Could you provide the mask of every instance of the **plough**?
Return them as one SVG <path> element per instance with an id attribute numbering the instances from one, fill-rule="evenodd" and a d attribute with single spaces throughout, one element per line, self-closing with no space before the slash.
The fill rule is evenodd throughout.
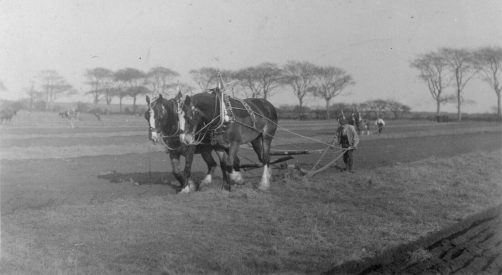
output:
<path id="1" fill-rule="evenodd" d="M 298 170 L 303 176 L 308 178 L 313 176 L 327 169 L 338 161 L 348 149 L 336 147 L 334 142 L 326 147 L 322 152 L 318 159 L 313 166 L 309 169 L 303 168 L 296 164 L 290 165 L 282 165 L 278 167 L 282 169 L 288 168 L 292 168 Z M 286 150 L 281 151 L 275 150 L 271 150 L 270 155 L 273 156 L 284 156 L 269 162 L 271 165 L 281 163 L 289 160 L 294 159 L 293 155 L 301 155 L 310 154 L 314 151 L 308 150 L 294 150 L 290 151 Z M 317 169 L 316 169 L 329 150 L 334 148 L 337 149 L 340 153 L 336 155 L 337 156 L 328 162 L 328 163 Z M 259 163 L 252 163 L 250 164 L 244 164 L 240 165 L 240 168 L 246 171 L 247 170 L 263 167 L 263 164 Z"/>

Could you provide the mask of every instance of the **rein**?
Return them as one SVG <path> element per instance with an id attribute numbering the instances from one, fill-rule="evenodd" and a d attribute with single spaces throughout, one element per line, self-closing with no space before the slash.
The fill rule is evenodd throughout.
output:
<path id="1" fill-rule="evenodd" d="M 213 114 L 217 114 L 218 102 L 219 100 L 220 102 L 220 114 L 215 116 L 209 123 L 205 124 L 202 128 L 195 132 L 194 136 L 198 136 L 201 132 L 205 130 L 205 131 L 202 136 L 195 141 L 194 144 L 199 145 L 197 144 L 202 144 L 208 133 L 209 131 L 214 132 L 219 129 L 223 127 L 224 123 L 224 119 L 220 119 L 222 118 L 224 114 L 221 110 L 222 110 L 221 105 L 222 101 L 220 101 L 218 96 L 219 95 L 216 95 L 215 100 L 215 107 L 213 113 Z M 219 120 L 218 126 L 214 128 L 207 128 L 216 121 Z"/>

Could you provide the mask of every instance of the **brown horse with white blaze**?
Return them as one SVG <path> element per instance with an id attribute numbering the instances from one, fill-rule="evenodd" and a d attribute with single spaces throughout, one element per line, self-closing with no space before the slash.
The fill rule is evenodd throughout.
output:
<path id="1" fill-rule="evenodd" d="M 162 139 L 166 147 L 166 151 L 169 155 L 172 167 L 172 173 L 181 185 L 181 192 L 186 193 L 192 190 L 198 190 L 199 186 L 191 180 L 191 168 L 194 154 L 200 154 L 205 162 L 208 169 L 206 175 L 201 183 L 208 184 L 212 181 L 212 174 L 217 165 L 211 153 L 213 149 L 211 145 L 207 144 L 201 144 L 196 146 L 186 145 L 180 142 L 178 124 L 178 112 L 177 108 L 179 104 L 178 102 L 182 96 L 180 92 L 176 98 L 167 100 L 160 95 L 157 99 L 150 101 L 150 97 L 146 96 L 146 101 L 148 105 L 148 109 L 145 113 L 145 117 L 149 124 L 149 138 L 154 144 L 158 142 Z M 180 166 L 180 156 L 185 156 L 185 165 L 182 173 Z M 237 158 L 235 163 L 237 171 L 239 168 L 239 160 Z"/>
<path id="2" fill-rule="evenodd" d="M 238 150 L 241 144 L 251 143 L 252 146 L 264 168 L 262 178 L 257 188 L 264 190 L 269 189 L 271 175 L 269 166 L 270 160 L 270 147 L 277 128 L 278 117 L 273 105 L 265 99 L 257 98 L 250 98 L 242 100 L 224 96 L 217 88 L 213 93 L 205 92 L 186 97 L 181 108 L 179 115 L 180 140 L 185 144 L 199 144 L 209 136 L 213 147 L 219 156 L 224 179 L 223 188 L 230 190 L 230 180 L 239 183 L 243 178 L 237 171 L 233 171 L 231 165 L 237 156 Z"/>

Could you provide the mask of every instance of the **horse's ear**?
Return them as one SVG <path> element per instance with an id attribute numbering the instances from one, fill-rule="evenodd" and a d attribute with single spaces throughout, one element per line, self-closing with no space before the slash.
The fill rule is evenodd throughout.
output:
<path id="1" fill-rule="evenodd" d="M 161 100 L 163 99 L 162 95 L 163 94 L 159 93 L 158 99 Z"/>
<path id="2" fill-rule="evenodd" d="M 191 103 L 191 99 L 189 95 L 186 95 L 185 99 L 184 100 L 184 104 L 185 106 L 189 106 Z"/>
<path id="3" fill-rule="evenodd" d="M 146 101 L 149 106 L 150 104 L 150 99 L 148 95 L 146 95 Z"/>
<path id="4" fill-rule="evenodd" d="M 176 96 L 177 99 L 182 99 L 183 98 L 183 94 L 182 94 L 181 90 L 178 90 L 178 94 Z"/>

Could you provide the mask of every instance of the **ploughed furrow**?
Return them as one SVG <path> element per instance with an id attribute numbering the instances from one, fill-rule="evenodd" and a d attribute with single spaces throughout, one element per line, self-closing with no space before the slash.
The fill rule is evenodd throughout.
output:
<path id="1" fill-rule="evenodd" d="M 502 204 L 472 216 L 456 224 L 411 243 L 402 245 L 383 252 L 376 257 L 345 263 L 330 270 L 327 274 L 429 274 L 433 273 L 448 274 L 474 274 L 479 273 L 502 274 Z"/>

